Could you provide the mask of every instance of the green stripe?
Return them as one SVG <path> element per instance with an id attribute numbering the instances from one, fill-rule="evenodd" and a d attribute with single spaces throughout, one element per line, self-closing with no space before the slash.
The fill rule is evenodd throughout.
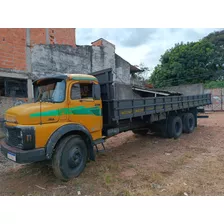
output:
<path id="1" fill-rule="evenodd" d="M 100 107 L 92 107 L 88 108 L 83 106 L 76 106 L 78 107 L 68 108 L 63 108 L 56 110 L 52 110 L 41 112 L 41 116 L 45 117 L 50 116 L 59 116 L 64 114 L 67 115 L 89 115 L 102 116 L 101 110 Z M 31 118 L 40 117 L 40 112 L 35 113 L 31 114 L 30 115 Z"/>
<path id="2" fill-rule="evenodd" d="M 68 114 L 81 115 L 92 115 L 101 116 L 101 112 L 100 107 L 94 107 L 88 108 L 83 106 L 79 106 L 79 107 L 70 108 L 70 112 L 72 112 Z"/>
<path id="3" fill-rule="evenodd" d="M 59 110 L 48 110 L 50 111 L 41 112 L 41 116 L 43 116 L 43 117 L 46 116 L 58 116 L 59 114 Z M 30 114 L 30 116 L 31 118 L 38 117 L 40 116 L 40 112 L 38 112 L 36 113 Z"/>

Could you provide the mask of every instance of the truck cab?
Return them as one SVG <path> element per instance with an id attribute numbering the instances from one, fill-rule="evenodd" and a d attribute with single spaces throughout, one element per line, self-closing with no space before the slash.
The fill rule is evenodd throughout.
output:
<path id="1" fill-rule="evenodd" d="M 100 88 L 97 78 L 90 75 L 68 74 L 70 75 L 60 75 L 48 76 L 34 81 L 34 103 L 25 104 L 8 109 L 5 115 L 5 138 L 1 143 L 1 151 L 7 158 L 18 163 L 29 163 L 48 159 L 52 159 L 55 173 L 60 179 L 67 180 L 74 176 L 78 176 L 85 166 L 86 160 L 94 160 L 93 146 L 95 141 L 100 141 L 102 138 L 102 106 Z M 61 150 L 60 155 L 55 155 L 55 148 L 70 147 L 70 149 L 65 150 Z M 65 170 L 60 170 L 61 163 L 66 164 Z"/>

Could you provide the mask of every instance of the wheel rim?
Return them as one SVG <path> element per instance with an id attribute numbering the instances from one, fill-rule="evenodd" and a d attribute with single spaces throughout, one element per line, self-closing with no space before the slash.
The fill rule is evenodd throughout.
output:
<path id="1" fill-rule="evenodd" d="M 79 147 L 75 147 L 70 150 L 68 160 L 68 164 L 69 168 L 74 169 L 78 167 L 79 167 L 82 162 L 82 156 L 81 149 Z"/>

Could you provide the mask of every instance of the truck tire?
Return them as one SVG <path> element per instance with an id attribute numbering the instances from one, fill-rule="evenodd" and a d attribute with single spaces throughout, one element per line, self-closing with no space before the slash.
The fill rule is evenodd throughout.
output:
<path id="1" fill-rule="evenodd" d="M 180 137 L 182 133 L 183 129 L 182 119 L 178 116 L 170 116 L 168 119 L 168 128 L 167 126 L 168 130 L 167 133 L 169 138 L 173 138 L 176 139 Z"/>
<path id="2" fill-rule="evenodd" d="M 131 131 L 135 134 L 144 136 L 145 135 L 148 133 L 149 129 L 135 129 Z"/>
<path id="3" fill-rule="evenodd" d="M 194 131 L 195 127 L 195 116 L 191 113 L 186 113 L 185 115 L 184 113 L 183 120 L 183 132 L 186 133 L 192 133 Z"/>
<path id="4" fill-rule="evenodd" d="M 52 163 L 53 171 L 56 177 L 63 181 L 67 181 L 71 179 L 72 178 L 77 177 L 81 174 L 84 169 L 86 165 L 87 159 L 87 147 L 84 141 L 80 136 L 76 135 L 71 135 L 69 136 L 64 138 L 59 144 L 56 148 L 56 149 L 53 155 Z"/>

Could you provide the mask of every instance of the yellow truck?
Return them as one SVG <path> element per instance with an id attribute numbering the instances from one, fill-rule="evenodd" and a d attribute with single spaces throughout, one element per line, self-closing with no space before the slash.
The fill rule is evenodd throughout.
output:
<path id="1" fill-rule="evenodd" d="M 211 95 L 207 94 L 194 96 L 178 96 L 148 97 L 137 99 L 118 100 L 114 98 L 115 94 L 113 83 L 113 73 L 111 69 L 107 69 L 90 75 L 77 74 L 55 75 L 48 75 L 33 82 L 35 103 L 24 104 L 8 109 L 5 114 L 4 127 L 5 137 L 0 144 L 2 154 L 7 158 L 18 163 L 30 163 L 47 160 L 51 160 L 54 173 L 59 179 L 66 181 L 74 177 L 78 177 L 84 169 L 88 160 L 95 160 L 95 153 L 97 145 L 103 143 L 106 138 L 113 136 L 121 132 L 131 130 L 136 134 L 145 135 L 150 129 L 158 131 L 166 137 L 173 138 L 178 138 L 183 132 L 187 133 L 191 133 L 197 125 L 197 107 L 203 106 L 211 103 Z"/>

